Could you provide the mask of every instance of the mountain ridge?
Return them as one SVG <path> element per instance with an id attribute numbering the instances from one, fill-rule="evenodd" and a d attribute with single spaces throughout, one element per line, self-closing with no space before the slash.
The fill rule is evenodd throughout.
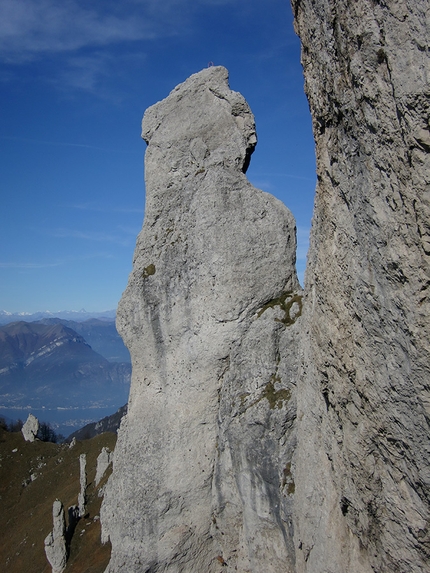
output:
<path id="1" fill-rule="evenodd" d="M 47 422 L 69 418 L 77 410 L 93 410 L 92 420 L 104 416 L 109 412 L 105 409 L 115 410 L 127 402 L 131 371 L 130 362 L 111 362 L 94 350 L 80 334 L 60 322 L 49 323 L 20 321 L 0 326 L 0 407 L 2 415 L 14 418 L 19 410 L 27 411 L 44 410 L 49 419 L 49 411 L 54 410 L 58 412 Z M 84 415 L 85 423 L 91 420 L 88 415 Z M 65 428 L 61 428 L 61 433 L 65 432 Z"/>
<path id="2" fill-rule="evenodd" d="M 67 320 L 74 320 L 78 322 L 81 322 L 91 318 L 96 318 L 110 320 L 115 320 L 116 314 L 116 309 L 112 309 L 99 312 L 88 312 L 84 309 L 77 311 L 64 310 L 55 312 L 47 311 L 37 311 L 32 313 L 26 312 L 11 312 L 4 310 L 0 310 L 0 325 L 23 320 L 30 322 L 37 321 L 46 318 L 59 318 Z"/>

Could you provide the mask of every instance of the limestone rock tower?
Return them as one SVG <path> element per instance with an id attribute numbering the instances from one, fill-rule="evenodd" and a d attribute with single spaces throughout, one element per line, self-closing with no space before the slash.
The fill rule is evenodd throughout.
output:
<path id="1" fill-rule="evenodd" d="M 297 325 L 301 310 L 301 294 L 295 271 L 295 225 L 292 215 L 280 201 L 252 186 L 244 175 L 256 143 L 254 118 L 243 96 L 229 89 L 226 68 L 210 67 L 190 77 L 162 101 L 147 110 L 142 121 L 142 136 L 148 144 L 145 160 L 146 201 L 144 226 L 137 240 L 132 273 L 118 309 L 117 326 L 131 353 L 133 370 L 128 413 L 121 426 L 102 511 L 103 536 L 112 542 L 112 556 L 108 571 L 208 573 L 223 571 L 293 571 L 292 502 L 294 487 L 290 470 L 295 439 L 295 388 L 297 365 Z"/>

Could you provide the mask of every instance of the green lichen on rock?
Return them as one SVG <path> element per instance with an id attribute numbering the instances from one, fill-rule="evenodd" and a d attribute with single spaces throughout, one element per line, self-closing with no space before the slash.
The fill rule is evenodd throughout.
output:
<path id="1" fill-rule="evenodd" d="M 291 467 L 291 462 L 288 462 L 285 467 L 283 471 L 283 475 L 282 482 L 281 484 L 282 488 L 287 488 L 287 494 L 292 496 L 295 492 L 295 484 L 292 476 Z"/>
<path id="2" fill-rule="evenodd" d="M 291 396 L 291 392 L 287 389 L 283 389 L 275 390 L 275 383 L 280 381 L 279 376 L 273 375 L 263 391 L 260 399 L 265 398 L 267 399 L 269 403 L 270 409 L 274 409 L 276 407 L 280 410 L 283 406 L 284 402 L 289 400 Z"/>
<path id="3" fill-rule="evenodd" d="M 282 383 L 279 375 L 273 374 L 260 395 L 250 403 L 246 404 L 249 393 L 246 392 L 239 395 L 240 403 L 240 409 L 241 413 L 245 412 L 249 408 L 254 406 L 265 398 L 268 400 L 270 409 L 274 409 L 276 408 L 281 409 L 286 401 L 288 401 L 291 397 L 291 392 L 287 389 L 282 388 L 278 390 L 275 389 L 275 383 Z"/>
<path id="4" fill-rule="evenodd" d="M 286 466 L 283 471 L 282 487 L 285 487 L 288 482 L 290 481 L 291 475 L 291 462 L 287 462 Z"/>
<path id="5" fill-rule="evenodd" d="M 144 279 L 150 276 L 155 274 L 156 269 L 154 264 L 151 264 L 149 265 L 143 269 L 142 276 Z"/>
<path id="6" fill-rule="evenodd" d="M 277 298 L 271 300 L 262 307 L 257 316 L 259 317 L 269 308 L 273 308 L 278 305 L 284 313 L 284 318 L 275 318 L 275 320 L 282 323 L 286 326 L 290 326 L 295 323 L 298 317 L 300 317 L 302 312 L 302 295 L 289 291 L 287 291 Z M 295 302 L 298 306 L 298 312 L 291 316 L 291 310 Z"/>

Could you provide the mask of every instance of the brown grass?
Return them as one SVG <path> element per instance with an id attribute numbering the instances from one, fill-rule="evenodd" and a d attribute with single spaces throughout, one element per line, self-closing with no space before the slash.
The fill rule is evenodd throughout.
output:
<path id="1" fill-rule="evenodd" d="M 67 507 L 77 504 L 79 489 L 79 454 L 87 453 L 87 475 L 88 517 L 79 520 L 70 547 L 70 555 L 65 573 L 102 573 L 108 564 L 110 553 L 110 545 L 102 546 L 100 542 L 100 521 L 94 516 L 99 516 L 101 501 L 97 494 L 99 489 L 106 481 L 107 475 L 96 489 L 94 485 L 97 457 L 104 445 L 113 450 L 116 440 L 115 434 L 109 433 L 102 434 L 92 439 L 79 442 L 71 449 L 67 446 L 41 442 L 27 443 L 20 432 L 10 433 L 0 430 L 0 571 L 14 573 L 51 573 L 51 568 L 45 556 L 44 547 L 44 539 L 52 529 L 52 504 L 55 499 L 61 499 L 67 515 Z M 31 474 L 37 477 L 32 482 Z"/>

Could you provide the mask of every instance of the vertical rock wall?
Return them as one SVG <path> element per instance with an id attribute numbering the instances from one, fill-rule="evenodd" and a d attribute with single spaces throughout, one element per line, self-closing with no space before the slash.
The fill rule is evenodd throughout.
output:
<path id="1" fill-rule="evenodd" d="M 108 571 L 209 573 L 222 571 L 259 572 L 293 571 L 292 498 L 294 487 L 290 465 L 295 441 L 295 388 L 297 364 L 297 327 L 301 311 L 301 297 L 295 271 L 295 225 L 291 213 L 277 199 L 252 187 L 244 174 L 256 142 L 254 119 L 243 97 L 229 89 L 226 69 L 214 66 L 190 77 L 165 99 L 147 110 L 142 121 L 142 135 L 148 144 L 145 160 L 146 201 L 144 226 L 137 240 L 132 274 L 118 309 L 117 326 L 132 356 L 133 372 L 128 412 L 119 432 L 112 475 L 107 486 L 101 517 L 104 537 L 112 542 L 112 557 Z"/>
<path id="2" fill-rule="evenodd" d="M 429 4 L 427 0 L 292 0 L 296 28 L 302 43 L 302 58 L 316 144 L 318 181 L 306 281 L 302 339 L 303 367 L 298 389 L 298 435 L 295 509 L 297 568 L 298 572 L 428 572 L 430 560 L 430 428 L 430 357 L 429 284 L 430 229 L 429 32 Z"/>

